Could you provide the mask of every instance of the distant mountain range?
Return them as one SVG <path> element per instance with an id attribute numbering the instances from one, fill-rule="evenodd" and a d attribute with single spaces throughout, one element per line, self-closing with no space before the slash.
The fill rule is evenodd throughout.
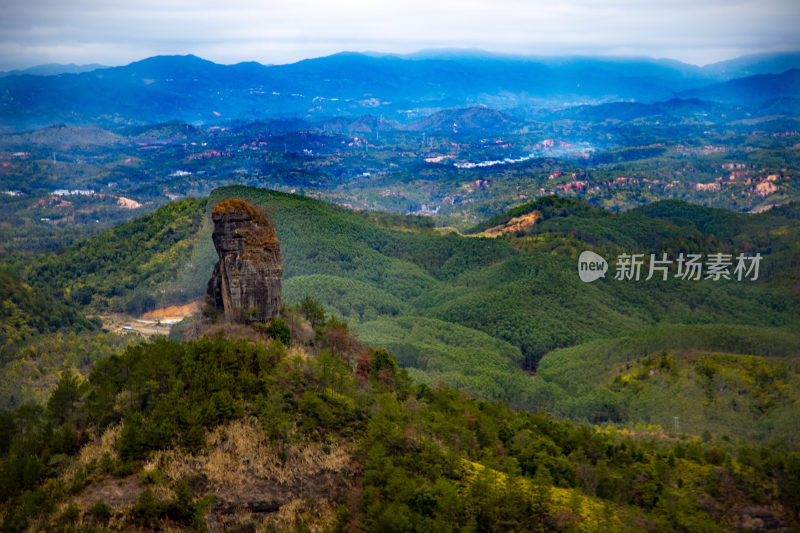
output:
<path id="1" fill-rule="evenodd" d="M 519 57 L 473 52 L 439 51 L 406 56 L 342 53 L 286 65 L 266 66 L 253 62 L 224 66 L 193 56 L 157 56 L 123 66 L 83 71 L 84 67 L 61 66 L 61 73 L 48 75 L 46 65 L 33 72 L 7 73 L 0 79 L 0 121 L 5 127 L 28 128 L 60 123 L 79 125 L 136 125 L 177 120 L 195 124 L 285 117 L 318 121 L 336 117 L 357 117 L 369 114 L 385 120 L 408 124 L 443 109 L 481 104 L 502 109 L 524 105 L 557 108 L 617 101 L 652 103 L 676 97 L 754 105 L 773 98 L 798 97 L 798 70 L 768 72 L 772 68 L 800 67 L 800 53 L 758 56 L 702 67 L 666 60 L 574 57 L 558 58 Z M 736 80 L 735 75 L 752 72 L 757 74 Z"/>
<path id="2" fill-rule="evenodd" d="M 795 68 L 780 74 L 761 74 L 732 80 L 682 92 L 679 96 L 735 104 L 751 104 L 757 101 L 764 101 L 782 98 L 795 98 L 800 96 L 800 70 Z"/>
<path id="3" fill-rule="evenodd" d="M 0 72 L 0 77 L 19 75 L 36 75 L 41 76 L 58 75 L 67 73 L 74 74 L 93 71 L 99 69 L 108 68 L 107 66 L 93 63 L 82 65 L 70 64 L 48 63 L 27 68 L 8 71 L 4 72 Z"/>

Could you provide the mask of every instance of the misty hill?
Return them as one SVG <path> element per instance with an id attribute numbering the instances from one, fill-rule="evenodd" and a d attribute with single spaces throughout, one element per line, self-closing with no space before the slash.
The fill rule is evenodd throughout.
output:
<path id="1" fill-rule="evenodd" d="M 651 103 L 627 102 L 617 102 L 594 105 L 577 106 L 553 112 L 550 116 L 555 120 L 564 119 L 569 119 L 594 123 L 602 123 L 606 121 L 615 121 L 628 122 L 645 119 L 655 121 L 680 123 L 681 121 L 692 120 L 704 122 L 725 122 L 760 114 L 780 114 L 787 111 L 782 109 L 777 105 L 767 111 L 760 113 L 754 108 L 743 108 L 695 98 L 685 99 L 674 98 L 667 101 Z M 787 110 L 793 113 L 793 109 Z"/>
<path id="2" fill-rule="evenodd" d="M 356 118 L 336 117 L 314 124 L 304 124 L 307 129 L 312 129 L 328 133 L 344 134 L 365 133 L 374 134 L 380 132 L 390 131 L 396 129 L 400 129 L 401 125 L 395 122 L 387 122 L 371 115 L 366 115 Z M 289 121 L 270 121 L 270 131 L 276 132 L 287 131 L 292 131 L 285 128 L 291 124 L 284 124 Z M 296 124 L 295 130 L 303 129 L 297 126 L 301 124 Z"/>
<path id="3" fill-rule="evenodd" d="M 4 147 L 24 149 L 36 146 L 58 147 L 64 149 L 75 147 L 87 148 L 92 147 L 107 147 L 120 144 L 126 141 L 124 137 L 106 130 L 95 127 L 77 127 L 58 125 L 27 132 L 7 135 L 2 138 L 2 143 Z"/>
<path id="4" fill-rule="evenodd" d="M 413 122 L 405 128 L 411 131 L 419 131 L 450 134 L 482 132 L 493 133 L 511 130 L 518 123 L 513 117 L 494 109 L 476 106 L 467 108 L 444 110 Z"/>
<path id="5" fill-rule="evenodd" d="M 0 72 L 0 77 L 9 76 L 27 75 L 46 76 L 51 76 L 63 74 L 75 74 L 109 67 L 98 64 L 87 64 L 83 65 L 69 64 L 49 63 L 22 69 L 18 69 L 2 72 Z"/>
<path id="6" fill-rule="evenodd" d="M 773 53 L 752 54 L 705 65 L 701 67 L 669 59 L 657 59 L 642 57 L 605 57 L 604 61 L 618 64 L 622 69 L 627 64 L 639 64 L 640 71 L 651 73 L 667 70 L 675 71 L 688 78 L 700 76 L 710 80 L 719 80 L 738 78 L 761 74 L 776 74 L 795 68 L 800 68 L 800 52 L 777 52 Z M 492 53 L 477 49 L 428 49 L 402 56 L 414 59 L 478 60 L 485 59 L 512 60 L 538 62 L 549 66 L 571 64 L 576 64 L 597 59 L 596 57 L 575 55 L 559 56 L 546 56 Z"/>
<path id="7" fill-rule="evenodd" d="M 207 138 L 207 132 L 191 125 L 180 122 L 175 121 L 171 122 L 140 126 L 134 126 L 121 130 L 121 133 L 130 140 L 137 142 L 147 142 L 159 144 L 178 142 L 188 142 L 199 141 Z"/>
<path id="8" fill-rule="evenodd" d="M 688 90 L 680 93 L 682 97 L 703 99 L 726 103 L 743 104 L 752 104 L 780 98 L 800 98 L 800 69 L 793 69 L 780 74 L 762 74 L 733 80 L 697 89 Z"/>
<path id="9" fill-rule="evenodd" d="M 800 68 L 800 52 L 780 52 L 776 53 L 752 54 L 703 66 L 703 71 L 712 75 L 730 79 L 746 77 L 761 74 L 778 74 L 793 69 Z"/>
<path id="10" fill-rule="evenodd" d="M 706 86 L 720 77 L 679 63 L 644 59 L 630 60 L 586 58 L 537 59 L 489 55 L 419 58 L 342 53 L 286 65 L 266 66 L 251 62 L 224 66 L 193 56 L 157 56 L 123 66 L 55 76 L 6 76 L 0 80 L 0 116 L 6 125 L 20 127 L 42 126 L 54 123 L 124 125 L 178 120 L 190 123 L 209 123 L 229 120 L 292 116 L 320 120 L 336 116 L 385 115 L 386 120 L 411 121 L 425 111 L 482 103 L 502 107 L 530 103 L 562 106 L 566 104 L 624 100 L 650 102 L 667 99 L 679 92 Z"/>

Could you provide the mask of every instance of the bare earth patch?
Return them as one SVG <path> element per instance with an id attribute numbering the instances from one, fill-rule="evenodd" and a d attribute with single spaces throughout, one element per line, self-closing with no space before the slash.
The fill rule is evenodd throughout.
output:
<path id="1" fill-rule="evenodd" d="M 481 236 L 496 237 L 508 233 L 513 233 L 526 230 L 533 226 L 537 220 L 541 218 L 541 214 L 536 211 L 532 211 L 532 212 L 513 218 L 503 225 L 490 228 L 481 233 Z"/>
<path id="2" fill-rule="evenodd" d="M 202 301 L 198 300 L 187 304 L 164 307 L 145 313 L 139 317 L 119 313 L 100 315 L 104 328 L 121 334 L 130 333 L 137 333 L 145 337 L 150 337 L 154 335 L 168 335 L 173 324 L 200 311 Z"/>
<path id="3" fill-rule="evenodd" d="M 144 490 L 143 486 L 139 479 L 135 474 L 124 478 L 115 478 L 110 476 L 92 484 L 84 490 L 76 500 L 79 506 L 83 509 L 89 509 L 97 503 L 101 501 L 115 509 L 119 508 L 132 506 L 139 498 Z"/>
<path id="4" fill-rule="evenodd" d="M 164 321 L 168 321 L 172 320 L 176 322 L 199 311 L 201 303 L 199 300 L 184 305 L 163 307 L 143 314 L 140 318 Z"/>

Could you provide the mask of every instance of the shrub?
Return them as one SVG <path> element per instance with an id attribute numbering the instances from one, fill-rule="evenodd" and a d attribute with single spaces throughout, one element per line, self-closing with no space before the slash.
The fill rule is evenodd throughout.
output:
<path id="1" fill-rule="evenodd" d="M 158 526 L 160 519 L 165 515 L 167 510 L 165 505 L 156 498 L 152 490 L 148 489 L 143 492 L 132 509 L 130 519 L 132 523 L 139 526 L 154 529 Z"/>
<path id="2" fill-rule="evenodd" d="M 98 501 L 88 512 L 89 516 L 94 520 L 98 522 L 105 522 L 109 520 L 111 516 L 111 509 L 106 503 L 102 501 Z"/>
<path id="3" fill-rule="evenodd" d="M 268 335 L 274 339 L 279 340 L 287 347 L 291 341 L 291 331 L 288 325 L 280 318 L 274 318 L 271 322 L 267 329 Z"/>
<path id="4" fill-rule="evenodd" d="M 80 510 L 76 503 L 72 501 L 68 506 L 63 512 L 59 518 L 58 523 L 63 526 L 74 525 L 80 520 L 81 514 Z"/>

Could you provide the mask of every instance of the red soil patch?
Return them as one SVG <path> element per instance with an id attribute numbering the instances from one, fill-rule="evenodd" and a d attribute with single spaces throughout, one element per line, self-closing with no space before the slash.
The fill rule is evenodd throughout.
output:
<path id="1" fill-rule="evenodd" d="M 177 306 L 170 306 L 158 309 L 146 313 L 140 317 L 144 319 L 163 320 L 173 319 L 180 320 L 191 315 L 200 309 L 200 300 L 183 305 Z"/>

